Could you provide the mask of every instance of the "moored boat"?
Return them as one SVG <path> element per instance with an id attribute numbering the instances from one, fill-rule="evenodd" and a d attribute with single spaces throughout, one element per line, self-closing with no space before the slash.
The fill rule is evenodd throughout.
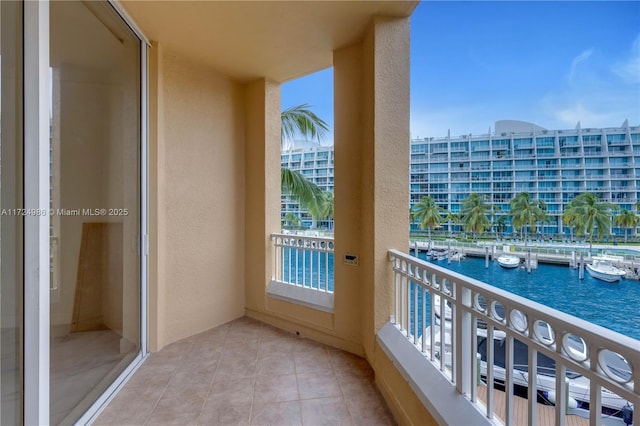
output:
<path id="1" fill-rule="evenodd" d="M 499 389 L 506 383 L 507 376 L 505 368 L 507 364 L 506 347 L 506 333 L 501 330 L 493 330 L 493 344 L 489 343 L 487 330 L 479 326 L 477 330 L 477 353 L 480 359 L 480 376 L 485 381 L 487 376 L 487 348 L 493 346 L 494 365 L 493 370 L 494 385 Z M 567 413 L 589 418 L 590 396 L 590 381 L 577 372 L 567 369 L 565 373 L 567 380 Z M 556 361 L 538 351 L 535 374 L 536 390 L 540 398 L 554 404 L 556 399 L 555 391 Z M 511 378 L 518 394 L 526 398 L 529 381 L 528 346 L 514 338 Z M 620 424 L 621 417 L 633 412 L 633 404 L 616 394 L 601 387 L 600 396 L 603 424 Z M 445 320 L 444 355 L 441 348 L 441 328 L 437 319 L 433 340 L 436 359 L 444 356 L 444 363 L 447 368 L 452 368 L 452 341 L 451 320 Z M 614 353 L 604 353 L 602 360 L 609 370 L 622 379 L 631 379 L 631 366 L 622 358 Z M 588 355 L 587 346 L 583 339 L 571 335 L 567 340 L 570 356 L 575 359 L 586 359 Z M 538 322 L 536 335 L 546 344 L 553 342 L 555 338 L 549 325 L 543 322 Z M 431 326 L 427 326 L 424 331 L 424 336 L 431 336 Z M 427 351 L 431 350 L 431 339 L 427 339 L 426 345 Z M 422 345 L 422 335 L 418 340 L 418 346 Z"/>
<path id="2" fill-rule="evenodd" d="M 600 258 L 594 257 L 592 264 L 587 264 L 586 268 L 588 272 L 592 277 L 608 282 L 616 282 L 621 280 L 626 275 L 626 271 L 623 270 L 612 265 L 611 261 Z"/>
<path id="3" fill-rule="evenodd" d="M 439 261 L 443 260 L 447 258 L 448 250 L 444 248 L 433 248 L 428 252 L 427 257 L 430 260 Z"/>
<path id="4" fill-rule="evenodd" d="M 521 261 L 519 257 L 514 255 L 504 254 L 500 255 L 497 259 L 498 264 L 502 267 L 507 269 L 511 269 L 516 268 L 519 266 Z"/>

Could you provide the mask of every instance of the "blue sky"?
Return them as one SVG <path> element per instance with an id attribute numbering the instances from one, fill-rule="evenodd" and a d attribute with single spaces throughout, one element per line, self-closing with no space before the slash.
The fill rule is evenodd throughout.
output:
<path id="1" fill-rule="evenodd" d="M 411 19 L 411 137 L 445 136 L 450 128 L 452 135 L 487 133 L 497 119 L 511 119 L 529 121 L 549 129 L 571 129 L 580 120 L 582 127 L 617 127 L 627 118 L 631 125 L 640 125 L 640 1 L 541 2 L 501 1 L 497 2 L 425 1 L 418 6 Z M 317 113 L 333 126 L 332 70 L 328 69 L 282 85 L 282 107 L 305 103 L 312 105 Z M 323 144 L 331 144 L 332 133 Z"/>

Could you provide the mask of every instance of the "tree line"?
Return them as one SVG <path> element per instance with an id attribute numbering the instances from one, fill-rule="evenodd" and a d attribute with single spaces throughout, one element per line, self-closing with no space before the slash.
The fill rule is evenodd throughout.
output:
<path id="1" fill-rule="evenodd" d="M 548 213 L 546 204 L 541 200 L 533 199 L 529 193 L 523 192 L 516 195 L 509 203 L 510 210 L 502 215 L 499 206 L 488 203 L 486 197 L 472 192 L 462 203 L 460 213 L 453 213 L 439 206 L 431 196 L 425 196 L 411 208 L 411 220 L 418 223 L 421 230 L 428 229 L 428 239 L 431 239 L 431 231 L 447 222 L 460 224 L 464 231 L 472 234 L 475 240 L 494 225 L 501 233 L 507 228 L 509 219 L 514 230 L 526 241 L 527 235 L 536 233 L 537 228 L 551 221 L 551 217 Z M 583 193 L 572 199 L 566 206 L 562 215 L 563 224 L 568 227 L 571 235 L 582 236 L 588 240 L 591 248 L 595 234 L 601 239 L 610 235 L 612 223 L 625 230 L 625 243 L 627 239 L 628 231 L 637 227 L 640 222 L 640 217 L 637 213 L 627 209 L 620 210 L 617 205 L 603 201 L 597 196 L 591 193 Z M 636 211 L 640 211 L 640 201 L 636 205 Z"/>

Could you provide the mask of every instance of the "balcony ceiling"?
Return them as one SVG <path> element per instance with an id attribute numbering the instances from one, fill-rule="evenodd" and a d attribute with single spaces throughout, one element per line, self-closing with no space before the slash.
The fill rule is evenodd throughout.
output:
<path id="1" fill-rule="evenodd" d="M 263 77 L 276 82 L 283 82 L 331 66 L 333 50 L 357 42 L 373 16 L 378 15 L 405 17 L 411 14 L 419 2 L 413 1 L 206 1 L 199 2 L 183 1 L 134 1 L 122 1 L 125 8 L 150 40 L 158 41 L 167 49 L 206 63 L 235 80 L 248 81 Z"/>

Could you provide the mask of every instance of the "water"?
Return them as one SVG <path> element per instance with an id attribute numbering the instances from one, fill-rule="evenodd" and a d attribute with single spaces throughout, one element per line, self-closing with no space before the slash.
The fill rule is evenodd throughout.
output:
<path id="1" fill-rule="evenodd" d="M 459 262 L 453 262 L 448 266 L 445 260 L 433 263 L 558 310 L 636 339 L 640 340 L 640 282 L 632 280 L 623 280 L 618 284 L 613 284 L 594 279 L 585 271 L 583 280 L 578 279 L 579 270 L 564 266 L 539 264 L 537 269 L 529 273 L 523 268 L 508 270 L 502 268 L 495 262 L 490 262 L 489 268 L 485 269 L 485 259 L 469 257 Z M 307 286 L 324 289 L 327 276 L 329 292 L 334 290 L 334 257 L 332 253 L 328 253 L 328 266 L 324 267 L 327 254 L 298 250 L 298 265 L 296 274 L 295 249 L 285 249 L 283 274 L 286 281 L 297 276 L 299 283 L 305 282 Z M 418 319 L 418 337 L 424 328 L 419 314 Z M 430 300 L 426 296 L 427 322 L 430 315 Z M 422 295 L 419 291 L 418 298 L 419 313 L 422 305 Z M 313 257 L 313 272 L 308 265 Z M 413 283 L 410 288 L 412 302 L 414 287 Z M 425 253 L 420 253 L 420 258 L 425 259 Z M 409 308 L 413 314 L 413 302 Z M 308 262 L 302 262 L 303 255 Z M 410 326 L 413 330 L 413 316 Z M 291 268 L 288 267 L 291 258 Z M 318 269 L 318 259 L 321 265 Z M 318 271 L 320 275 L 318 282 Z"/>
<path id="2" fill-rule="evenodd" d="M 579 280 L 579 270 L 564 266 L 539 264 L 537 269 L 529 273 L 523 268 L 508 270 L 502 268 L 495 262 L 489 262 L 489 268 L 485 270 L 485 258 L 469 258 L 447 265 L 447 261 L 433 262 L 433 263 L 534 301 L 636 339 L 640 340 L 640 282 L 633 280 L 623 280 L 618 284 L 607 283 L 593 278 L 585 271 L 583 280 Z M 420 258 L 425 259 L 424 253 L 420 253 Z"/>
<path id="3" fill-rule="evenodd" d="M 332 292 L 334 288 L 334 257 L 333 253 L 318 252 L 307 250 L 301 250 L 289 248 L 283 248 L 282 253 L 282 277 L 285 282 L 295 282 L 308 287 Z"/>

